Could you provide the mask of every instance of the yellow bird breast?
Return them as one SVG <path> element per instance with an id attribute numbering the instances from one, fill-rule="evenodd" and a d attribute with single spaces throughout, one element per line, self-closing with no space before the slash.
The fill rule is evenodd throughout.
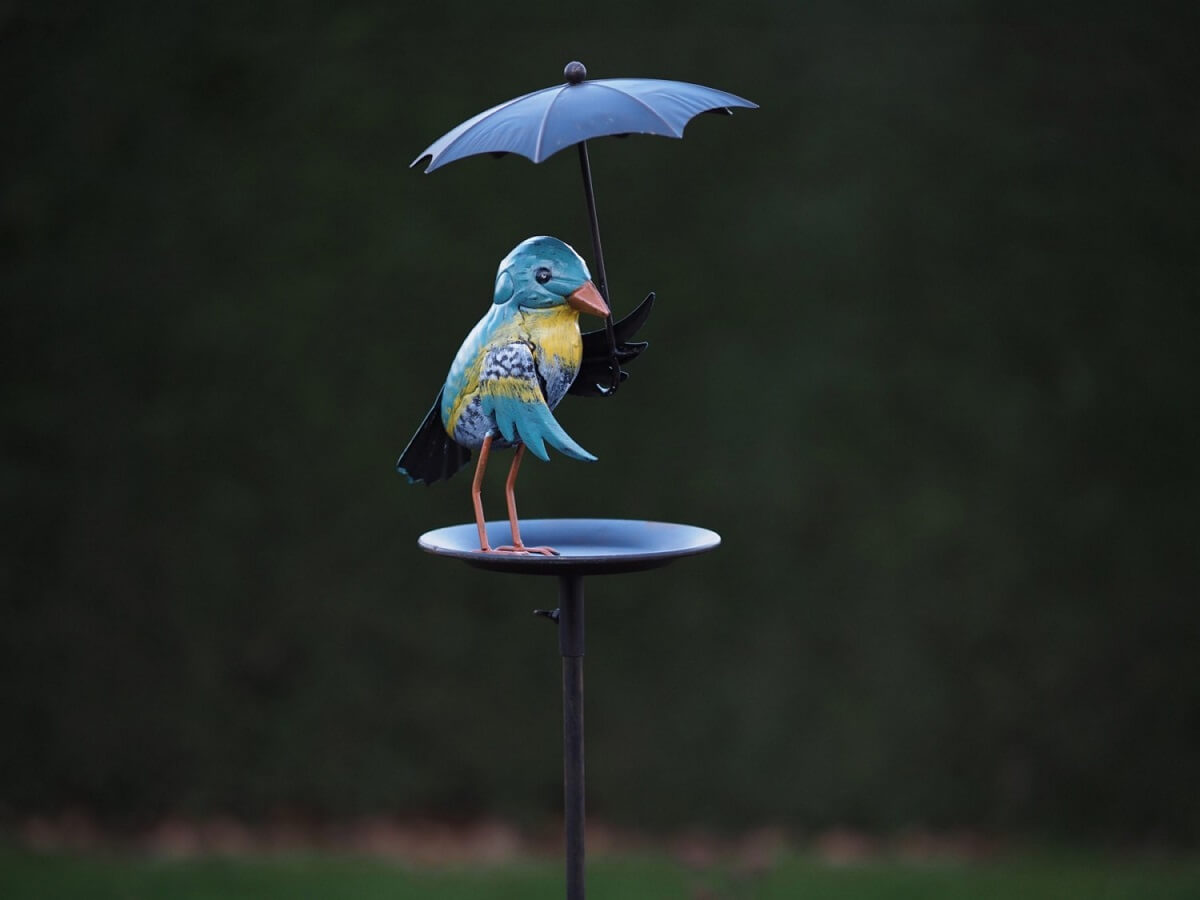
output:
<path id="1" fill-rule="evenodd" d="M 576 378 L 582 359 L 582 343 L 578 311 L 564 305 L 548 309 L 522 309 L 513 317 L 502 323 L 489 322 L 487 317 L 478 324 L 460 350 L 447 382 L 452 393 L 444 411 L 444 421 L 448 435 L 467 446 L 477 446 L 494 423 L 485 421 L 479 414 L 479 370 L 490 351 L 518 341 L 530 345 L 538 372 L 545 386 L 545 403 L 553 410 Z M 498 387 L 510 395 L 529 402 L 541 402 L 541 385 L 531 382 L 523 385 L 507 384 Z"/>
<path id="2" fill-rule="evenodd" d="M 558 365 L 577 373 L 582 357 L 582 340 L 579 325 L 579 312 L 569 307 L 563 306 L 547 310 L 525 310 L 522 317 L 534 350 L 535 359 L 541 364 Z"/>

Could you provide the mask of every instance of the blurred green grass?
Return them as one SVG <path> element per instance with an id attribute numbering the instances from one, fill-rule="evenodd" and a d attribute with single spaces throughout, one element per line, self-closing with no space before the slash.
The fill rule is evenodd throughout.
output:
<path id="1" fill-rule="evenodd" d="M 1137 859 L 1068 855 L 1028 855 L 1003 861 L 924 863 L 885 861 L 839 866 L 802 856 L 792 856 L 769 868 L 753 871 L 730 867 L 692 868 L 661 855 L 600 859 L 589 866 L 589 891 L 594 897 L 647 898 L 807 898 L 862 900 L 869 898 L 973 898 L 1064 898 L 1163 900 L 1200 897 L 1200 860 Z M 415 869 L 386 861 L 316 856 L 183 860 L 84 855 L 41 854 L 9 850 L 0 853 L 0 895 L 11 900 L 73 898 L 139 900 L 158 897 L 185 900 L 291 897 L 422 898 L 468 898 L 483 900 L 555 898 L 562 894 L 561 866 L 555 861 L 532 861 L 502 865 Z"/>

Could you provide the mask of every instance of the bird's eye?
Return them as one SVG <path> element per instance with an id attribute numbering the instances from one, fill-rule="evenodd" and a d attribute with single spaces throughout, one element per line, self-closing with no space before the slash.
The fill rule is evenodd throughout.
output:
<path id="1" fill-rule="evenodd" d="M 552 274 L 549 268 L 543 267 L 539 267 L 535 272 L 535 279 L 538 283 L 543 285 L 551 280 Z"/>

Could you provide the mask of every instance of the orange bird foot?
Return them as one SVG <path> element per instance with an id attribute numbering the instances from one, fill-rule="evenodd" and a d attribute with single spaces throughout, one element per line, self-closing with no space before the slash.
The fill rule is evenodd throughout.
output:
<path id="1" fill-rule="evenodd" d="M 539 554 L 545 556 L 556 556 L 560 555 L 558 551 L 553 548 L 544 546 L 532 547 L 528 547 L 522 544 L 515 545 L 505 545 L 492 548 L 493 552 L 497 552 L 523 554 Z"/>

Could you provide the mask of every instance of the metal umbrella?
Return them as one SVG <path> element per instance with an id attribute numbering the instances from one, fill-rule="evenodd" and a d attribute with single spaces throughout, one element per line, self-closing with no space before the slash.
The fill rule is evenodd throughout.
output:
<path id="1" fill-rule="evenodd" d="M 757 104 L 727 92 L 686 82 L 640 78 L 586 79 L 586 67 L 576 60 L 564 67 L 565 83 L 530 93 L 499 104 L 463 122 L 432 143 L 411 164 L 412 168 L 427 161 L 426 174 L 463 157 L 486 153 L 494 155 L 517 153 L 538 164 L 563 148 L 577 144 L 591 231 L 598 288 L 611 309 L 612 305 L 608 287 L 587 146 L 588 139 L 610 135 L 649 134 L 681 139 L 687 123 L 699 113 L 710 112 L 732 115 L 732 107 L 757 108 Z M 606 318 L 611 384 L 600 393 L 614 392 L 621 379 L 611 312 Z"/>

